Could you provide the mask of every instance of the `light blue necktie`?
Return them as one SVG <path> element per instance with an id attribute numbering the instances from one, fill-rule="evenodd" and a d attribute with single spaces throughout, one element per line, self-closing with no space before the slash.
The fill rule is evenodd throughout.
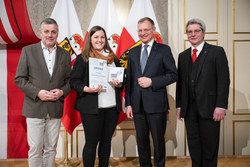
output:
<path id="1" fill-rule="evenodd" d="M 144 49 L 142 54 L 141 63 L 141 68 L 142 74 L 144 70 L 147 62 L 148 57 L 148 53 L 147 48 L 149 45 L 144 45 Z"/>

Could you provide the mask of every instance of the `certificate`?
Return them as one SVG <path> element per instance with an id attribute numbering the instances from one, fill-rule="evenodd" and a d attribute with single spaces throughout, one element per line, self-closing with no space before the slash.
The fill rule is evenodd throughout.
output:
<path id="1" fill-rule="evenodd" d="M 109 81 L 118 80 L 121 82 L 123 82 L 124 68 L 122 67 L 109 67 Z"/>
<path id="2" fill-rule="evenodd" d="M 89 87 L 97 87 L 100 83 L 103 87 L 103 89 L 107 89 L 107 61 L 105 60 L 94 58 L 89 57 Z"/>

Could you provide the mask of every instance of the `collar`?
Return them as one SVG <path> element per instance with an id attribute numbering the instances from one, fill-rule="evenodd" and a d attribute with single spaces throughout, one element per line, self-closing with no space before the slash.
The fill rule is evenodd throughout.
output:
<path id="1" fill-rule="evenodd" d="M 198 51 L 198 52 L 202 52 L 200 51 L 202 50 L 205 43 L 204 40 L 201 44 L 196 47 L 196 48 Z M 192 52 L 195 47 L 191 46 L 191 50 Z"/>
<path id="2" fill-rule="evenodd" d="M 46 47 L 45 46 L 42 41 L 41 44 L 42 49 L 45 49 L 50 50 Z M 52 51 L 56 49 L 57 45 L 55 44 L 53 47 Z"/>
<path id="3" fill-rule="evenodd" d="M 154 37 L 147 45 L 148 45 L 149 45 L 151 48 L 153 44 L 155 40 L 154 41 Z M 142 49 L 144 46 L 145 45 L 147 44 L 142 43 Z"/>

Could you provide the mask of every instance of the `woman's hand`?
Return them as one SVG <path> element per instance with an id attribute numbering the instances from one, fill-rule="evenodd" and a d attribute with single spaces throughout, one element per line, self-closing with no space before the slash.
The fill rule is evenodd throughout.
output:
<path id="1" fill-rule="evenodd" d="M 96 87 L 91 87 L 85 86 L 83 90 L 83 92 L 92 93 L 100 93 L 98 92 L 102 91 L 103 87 L 104 86 L 100 84 Z"/>
<path id="2" fill-rule="evenodd" d="M 116 87 L 120 88 L 122 85 L 122 83 L 117 79 L 115 80 L 110 81 L 110 83 Z"/>

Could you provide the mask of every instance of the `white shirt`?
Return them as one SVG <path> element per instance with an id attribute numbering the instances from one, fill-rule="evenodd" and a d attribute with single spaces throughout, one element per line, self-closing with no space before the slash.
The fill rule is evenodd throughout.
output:
<path id="1" fill-rule="evenodd" d="M 196 46 L 197 52 L 196 51 L 197 59 L 202 50 L 205 43 L 204 40 L 197 48 Z M 195 47 L 191 46 L 191 57 L 193 53 L 193 49 L 195 49 Z"/>
<path id="2" fill-rule="evenodd" d="M 48 48 L 46 48 L 44 44 L 41 42 L 41 46 L 42 46 L 43 53 L 45 60 L 50 76 L 52 76 L 54 66 L 56 51 L 56 45 L 54 46 L 51 52 L 50 52 Z"/>
<path id="3" fill-rule="evenodd" d="M 154 40 L 153 38 L 147 45 L 150 45 L 147 47 L 148 55 L 149 56 L 151 51 Z M 144 49 L 145 44 L 143 43 L 142 42 L 142 47 L 141 51 L 140 60 L 140 62 L 142 58 L 142 54 L 145 48 Z"/>
<path id="4" fill-rule="evenodd" d="M 108 77 L 107 80 L 107 89 L 103 89 L 100 93 L 99 91 L 98 98 L 98 108 L 107 108 L 114 107 L 116 106 L 116 102 L 115 87 L 111 84 L 108 82 Z M 108 64 L 107 70 L 109 73 L 109 67 L 114 67 L 116 66 L 114 62 L 112 64 Z M 108 53 L 104 51 L 103 52 L 102 54 L 105 56 L 106 56 L 110 53 Z"/>

